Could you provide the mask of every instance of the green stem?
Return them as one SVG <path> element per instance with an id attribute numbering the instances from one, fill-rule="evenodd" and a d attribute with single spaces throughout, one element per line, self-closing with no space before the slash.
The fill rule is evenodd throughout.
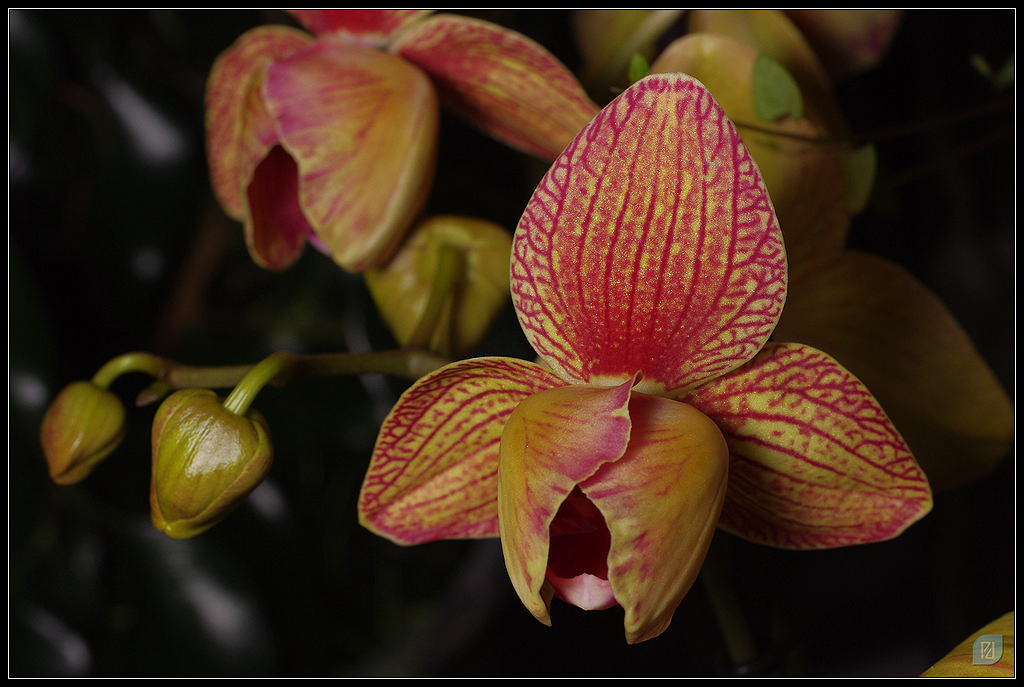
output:
<path id="1" fill-rule="evenodd" d="M 252 402 L 265 385 L 282 373 L 290 369 L 295 364 L 295 355 L 285 350 L 271 355 L 250 369 L 224 401 L 224 408 L 236 415 L 244 415 L 248 410 Z"/>
<path id="2" fill-rule="evenodd" d="M 174 365 L 173 361 L 154 355 L 142 352 L 128 352 L 120 355 L 107 362 L 96 372 L 91 381 L 97 386 L 104 389 L 108 389 L 115 379 L 127 373 L 134 372 L 143 372 L 160 379 Z"/>
<path id="3" fill-rule="evenodd" d="M 134 352 L 122 354 L 107 362 L 92 378 L 92 382 L 101 388 L 107 389 L 118 376 L 134 372 L 142 372 L 154 377 L 154 382 L 140 393 L 135 402 L 139 405 L 146 405 L 157 401 L 176 389 L 196 387 L 207 388 L 234 388 L 253 373 L 253 383 L 281 385 L 307 378 L 378 373 L 415 380 L 451 362 L 446 358 L 419 350 L 397 349 L 362 353 L 301 354 L 280 351 L 255 365 L 203 366 L 180 365 L 173 360 L 142 352 Z"/>
<path id="4" fill-rule="evenodd" d="M 289 354 L 290 362 L 282 367 L 280 359 L 268 364 L 267 370 L 273 371 L 262 384 L 284 385 L 300 379 L 379 373 L 415 380 L 451 362 L 451 360 L 422 351 L 402 349 L 361 353 Z M 186 366 L 167 361 L 156 381 L 136 401 L 141 405 L 154 401 L 176 389 L 195 387 L 212 388 L 235 387 L 258 366 L 251 365 L 211 366 Z"/>
<path id="5" fill-rule="evenodd" d="M 738 668 L 751 665 L 757 657 L 757 649 L 746 622 L 742 608 L 721 558 L 722 552 L 718 547 L 712 546 L 706 558 L 701 571 L 701 577 L 720 626 L 733 666 Z"/>

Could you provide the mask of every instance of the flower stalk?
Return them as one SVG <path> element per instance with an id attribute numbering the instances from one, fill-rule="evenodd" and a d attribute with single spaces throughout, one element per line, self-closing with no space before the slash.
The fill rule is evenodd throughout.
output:
<path id="1" fill-rule="evenodd" d="M 446 358 L 418 350 L 397 349 L 381 351 L 314 354 L 295 354 L 281 351 L 282 358 L 271 357 L 258 364 L 214 366 L 185 365 L 170 359 L 143 352 L 124 353 L 107 362 L 93 377 L 92 382 L 100 388 L 108 388 L 115 379 L 127 373 L 142 372 L 154 377 L 155 381 L 140 393 L 136 400 L 137 405 L 147 405 L 158 401 L 174 390 L 193 387 L 216 388 L 234 387 L 259 365 L 269 365 L 265 369 L 274 371 L 262 384 L 282 385 L 308 378 L 376 373 L 414 379 L 439 368 L 451 361 Z M 291 360 L 286 366 L 279 365 L 285 355 Z"/>

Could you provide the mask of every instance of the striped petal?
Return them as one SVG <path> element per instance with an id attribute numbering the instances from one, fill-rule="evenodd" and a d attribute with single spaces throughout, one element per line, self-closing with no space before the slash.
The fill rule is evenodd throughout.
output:
<path id="1" fill-rule="evenodd" d="M 507 145 L 547 160 L 554 159 L 599 109 L 589 98 L 573 74 L 543 47 L 523 35 L 485 21 L 454 15 L 437 15 L 417 23 L 395 41 L 391 49 L 429 74 L 439 91 L 446 107 Z"/>
<path id="2" fill-rule="evenodd" d="M 848 146 L 836 143 L 827 145 L 813 139 L 826 137 L 830 134 L 812 119 L 785 117 L 769 123 L 760 119 L 755 106 L 752 76 L 758 53 L 756 49 L 728 36 L 708 33 L 691 33 L 671 43 L 651 65 L 651 72 L 685 72 L 700 80 L 713 94 L 740 132 L 763 177 L 783 232 L 791 273 L 797 263 L 809 256 L 825 251 L 836 251 L 844 247 L 850 218 L 842 157 L 849 154 Z"/>
<path id="3" fill-rule="evenodd" d="M 438 109 L 435 92 L 424 74 L 393 54 L 327 37 L 268 66 L 264 93 L 268 108 L 274 116 L 282 143 L 298 166 L 300 204 L 313 229 L 338 264 L 352 272 L 386 261 L 422 206 L 432 184 L 437 141 Z"/>
<path id="4" fill-rule="evenodd" d="M 550 625 L 550 616 L 544 587 L 547 573 L 551 524 L 560 507 L 576 486 L 605 463 L 618 460 L 626 450 L 630 432 L 628 407 L 632 380 L 616 387 L 564 386 L 533 395 L 518 405 L 506 424 L 502 438 L 499 478 L 499 527 L 506 564 L 513 585 L 525 606 L 541 622 Z"/>
<path id="5" fill-rule="evenodd" d="M 415 544 L 442 539 L 498 536 L 497 477 L 500 438 L 507 418 L 522 400 L 537 392 L 563 383 L 560 379 L 531 362 L 502 358 L 486 358 L 457 362 L 421 378 L 402 395 L 382 425 L 358 501 L 359 523 L 377 534 L 401 545 Z"/>
<path id="6" fill-rule="evenodd" d="M 550 625 L 549 601 L 552 593 L 582 608 L 604 608 L 616 602 L 624 607 L 626 639 L 632 644 L 657 636 L 667 627 L 678 604 L 695 581 L 713 535 L 726 491 L 728 453 L 724 438 L 714 423 L 690 405 L 630 391 L 631 381 L 616 387 L 569 386 L 538 393 L 519 405 L 508 421 L 502 439 L 499 478 L 499 525 L 508 571 L 521 600 L 539 620 Z"/>
<path id="7" fill-rule="evenodd" d="M 727 491 L 728 449 L 718 426 L 692 406 L 667 399 L 634 392 L 629 405 L 632 430 L 626 455 L 618 462 L 607 464 L 580 485 L 581 489 L 603 515 L 611 534 L 608 562 L 609 579 L 616 599 L 624 607 L 626 639 L 631 644 L 656 637 L 668 627 L 675 610 L 698 576 L 714 533 Z"/>
<path id="8" fill-rule="evenodd" d="M 866 384 L 896 424 L 937 492 L 958 487 L 989 474 L 1014 449 L 1014 404 L 987 363 L 945 304 L 910 272 L 885 258 L 853 250 L 821 257 L 792 272 L 794 287 L 775 334 L 788 341 L 799 341 L 828 352 Z"/>
<path id="9" fill-rule="evenodd" d="M 513 301 L 529 341 L 555 372 L 574 382 L 612 384 L 628 380 L 638 369 L 644 376 L 639 390 L 654 393 L 694 386 L 743 364 L 754 356 L 773 330 L 785 300 L 786 260 L 779 228 L 760 174 L 737 133 L 708 91 L 691 77 L 677 74 L 646 76 L 605 108 L 562 153 L 539 185 L 521 218 L 514 240 L 511 270 Z"/>
<path id="10" fill-rule="evenodd" d="M 310 31 L 318 36 L 328 34 L 342 35 L 351 40 L 361 42 L 368 45 L 384 46 L 407 26 L 429 14 L 434 10 L 396 9 L 294 9 L 287 11 Z"/>
<path id="11" fill-rule="evenodd" d="M 931 510 L 932 498 L 928 481 L 892 423 L 866 387 L 826 354 L 804 345 L 771 343 L 749 364 L 682 397 L 714 420 L 724 432 L 731 453 L 728 488 L 720 526 L 751 541 L 783 548 L 815 549 L 881 541 L 895 537 Z"/>
<path id="12" fill-rule="evenodd" d="M 265 70 L 270 63 L 305 48 L 313 40 L 307 34 L 285 27 L 272 26 L 256 28 L 244 34 L 216 60 L 207 81 L 206 103 L 207 152 L 213 190 L 224 211 L 233 218 L 243 223 L 247 246 L 254 261 L 267 269 L 283 269 L 297 259 L 312 231 L 301 210 L 297 193 L 297 172 L 294 162 L 279 146 L 279 138 L 275 123 L 262 98 Z"/>

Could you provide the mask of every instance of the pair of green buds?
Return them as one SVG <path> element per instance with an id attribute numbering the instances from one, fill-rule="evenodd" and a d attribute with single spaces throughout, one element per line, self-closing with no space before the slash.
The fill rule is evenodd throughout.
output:
<path id="1" fill-rule="evenodd" d="M 294 364 L 294 355 L 279 351 L 251 368 L 225 399 L 208 388 L 180 388 L 166 397 L 156 411 L 152 431 L 151 517 L 155 526 L 173 538 L 188 538 L 204 532 L 227 516 L 266 476 L 273 461 L 273 449 L 266 419 L 250 405 L 263 386 Z M 64 486 L 84 480 L 94 468 L 120 445 L 126 433 L 126 411 L 120 399 L 108 387 L 118 374 L 141 367 L 154 374 L 167 369 L 169 362 L 146 354 L 125 354 L 101 369 L 90 381 L 75 381 L 62 390 L 48 409 L 41 424 L 40 439 L 53 481 Z"/>

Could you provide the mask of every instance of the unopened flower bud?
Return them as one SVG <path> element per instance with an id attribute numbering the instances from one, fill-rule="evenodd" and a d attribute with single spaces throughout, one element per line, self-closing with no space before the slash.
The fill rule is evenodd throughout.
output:
<path id="1" fill-rule="evenodd" d="M 251 409 L 239 415 L 227 408 L 212 390 L 193 388 L 176 391 L 158 407 L 154 421 L 152 437 L 153 451 L 152 479 L 150 492 L 151 514 L 154 525 L 171 537 L 181 539 L 200 534 L 223 519 L 264 479 L 272 463 L 273 451 L 266 420 L 256 411 Z"/>
<path id="2" fill-rule="evenodd" d="M 429 218 L 417 226 L 390 262 L 382 268 L 365 271 L 364 277 L 379 311 L 400 345 L 448 356 L 468 352 L 478 345 L 498 313 L 509 301 L 508 263 L 511 247 L 511 234 L 501 226 L 485 220 L 462 216 L 444 215 Z"/>
<path id="3" fill-rule="evenodd" d="M 79 381 L 70 384 L 60 392 L 48 409 L 41 424 L 40 439 L 51 477 L 57 484 L 68 485 L 81 481 L 120 444 L 125 434 L 126 413 L 123 404 L 115 394 L 89 381 Z"/>

